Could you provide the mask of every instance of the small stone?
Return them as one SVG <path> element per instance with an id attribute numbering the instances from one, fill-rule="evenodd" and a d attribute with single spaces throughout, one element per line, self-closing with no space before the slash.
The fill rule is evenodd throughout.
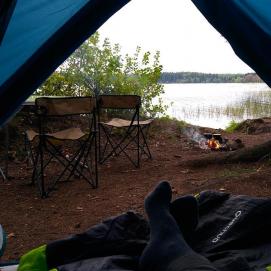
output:
<path id="1" fill-rule="evenodd" d="M 75 223 L 74 228 L 80 228 L 81 227 L 81 223 L 80 222 L 76 224 Z"/>
<path id="2" fill-rule="evenodd" d="M 10 233 L 6 236 L 9 238 L 15 238 L 16 237 L 15 233 Z"/>

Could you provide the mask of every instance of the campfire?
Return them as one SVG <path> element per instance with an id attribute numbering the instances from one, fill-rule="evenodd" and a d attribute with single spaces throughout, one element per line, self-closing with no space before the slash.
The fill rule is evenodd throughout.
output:
<path id="1" fill-rule="evenodd" d="M 206 141 L 205 143 L 208 148 L 212 150 L 225 150 L 226 148 L 226 146 L 227 140 L 222 138 L 221 134 L 215 134 L 205 133 L 204 136 L 205 139 L 206 137 Z"/>
<path id="2" fill-rule="evenodd" d="M 200 148 L 205 150 L 220 151 L 233 151 L 244 147 L 244 145 L 241 139 L 229 139 L 222 136 L 221 134 L 217 133 L 203 133 L 205 134 L 200 133 L 199 129 L 198 129 L 194 127 L 188 127 L 190 128 L 185 127 L 182 131 L 189 139 L 196 143 Z"/>
<path id="3" fill-rule="evenodd" d="M 215 151 L 230 151 L 238 149 L 244 147 L 244 145 L 240 139 L 230 140 L 227 139 L 222 137 L 221 134 L 217 134 L 205 133 L 204 136 L 199 145 L 201 149 L 209 149 Z"/>
<path id="4" fill-rule="evenodd" d="M 216 150 L 220 149 L 221 146 L 218 140 L 213 139 L 215 138 L 210 138 L 212 139 L 207 140 L 207 144 L 210 149 L 212 149 Z"/>

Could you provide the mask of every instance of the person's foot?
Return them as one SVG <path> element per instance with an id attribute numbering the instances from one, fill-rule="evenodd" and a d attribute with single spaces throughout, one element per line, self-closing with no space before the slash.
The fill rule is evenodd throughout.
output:
<path id="1" fill-rule="evenodd" d="M 150 216 L 151 216 L 158 211 L 159 213 L 161 209 L 165 209 L 167 210 L 169 209 L 172 196 L 171 188 L 168 182 L 164 181 L 159 183 L 153 191 L 145 198 L 145 202 L 144 202 L 146 213 Z"/>
<path id="2" fill-rule="evenodd" d="M 190 252 L 191 248 L 187 245 L 177 224 L 170 212 L 170 203 L 172 195 L 171 188 L 168 182 L 161 182 L 147 197 L 145 200 L 145 208 L 149 218 L 150 228 L 150 239 L 149 243 L 141 255 L 139 265 L 140 270 L 144 270 L 149 271 L 153 270 L 158 271 L 164 271 L 167 266 L 173 261 L 180 256 Z"/>

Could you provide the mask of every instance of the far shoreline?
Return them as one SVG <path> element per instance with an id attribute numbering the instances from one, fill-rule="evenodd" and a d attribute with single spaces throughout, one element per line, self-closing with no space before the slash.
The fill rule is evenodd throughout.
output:
<path id="1" fill-rule="evenodd" d="M 264 83 L 256 73 L 236 74 L 214 74 L 210 73 L 188 72 L 162 72 L 160 78 L 159 83 L 163 84 L 167 84 L 190 83 Z"/>

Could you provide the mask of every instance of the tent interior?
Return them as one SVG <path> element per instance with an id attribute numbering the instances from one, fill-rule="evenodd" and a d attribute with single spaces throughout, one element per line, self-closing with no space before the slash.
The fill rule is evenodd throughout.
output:
<path id="1" fill-rule="evenodd" d="M 65 60 L 110 17 L 130 1 L 128 0 L 111 1 L 107 0 L 56 0 L 52 1 L 40 0 L 31 1 L 17 0 L 10 1 L 2 0 L 0 8 L 0 126 L 4 125 L 16 112 L 20 106 L 49 76 Z M 237 55 L 245 62 L 271 87 L 271 9 L 270 0 L 222 0 L 218 1 L 200 0 L 191 0 L 207 19 L 228 41 Z M 269 201 L 263 202 L 257 199 L 232 198 L 224 193 L 214 194 L 209 193 L 201 195 L 202 219 L 202 227 L 199 231 L 199 236 L 208 224 L 208 213 L 211 209 L 219 216 L 222 207 L 226 210 L 231 206 L 247 201 L 252 204 L 257 203 L 263 215 L 261 217 L 258 209 L 255 214 L 262 218 L 269 214 L 266 206 L 271 206 Z M 148 239 L 148 234 L 141 236 L 139 232 L 128 232 L 132 235 L 122 243 L 123 247 L 118 248 L 115 241 L 116 234 L 120 234 L 118 226 L 135 226 L 146 231 L 146 223 L 140 218 L 129 213 L 122 217 L 118 217 L 112 236 L 107 235 L 107 242 L 114 242 L 114 246 L 109 248 L 117 251 L 123 249 L 141 251 L 140 246 Z M 107 222 L 68 242 L 75 242 L 71 245 L 82 245 L 81 236 L 91 239 L 97 237 L 99 230 L 103 234 L 108 233 L 108 225 L 112 222 Z M 111 267 L 120 262 L 128 262 L 129 266 L 133 266 L 134 258 L 108 259 L 98 264 L 94 259 L 89 266 L 107 264 L 110 260 Z M 53 243 L 47 251 L 51 266 L 55 266 L 53 262 L 52 253 L 66 245 L 66 241 L 61 240 L 65 243 Z M 243 231 L 244 235 L 239 235 L 238 228 L 236 234 L 238 242 L 252 233 Z M 240 270 L 246 270 L 246 264 L 239 258 L 234 262 L 240 266 Z M 70 264 L 65 255 L 60 260 L 59 265 Z M 58 270 L 74 270 L 74 265 L 70 265 Z M 253 253 L 248 248 L 241 251 L 253 257 Z M 99 236 L 98 245 L 101 250 L 105 249 Z M 128 239 L 136 238 L 131 248 Z M 79 252 L 73 249 L 73 257 L 77 258 Z M 206 240 L 201 241 L 205 244 L 201 248 L 203 252 L 207 246 Z M 269 258 L 265 257 L 263 264 L 267 265 Z M 215 248 L 220 249 L 216 242 L 212 242 Z M 268 228 L 269 224 L 262 221 L 264 227 Z M 205 205 L 211 205 L 207 213 Z M 227 246 L 231 240 L 227 240 L 223 245 Z M 90 255 L 81 255 L 84 260 Z M 44 253 L 44 247 L 38 251 Z M 97 253 L 96 257 L 105 255 Z M 124 224 L 129 221 L 128 225 Z"/>

